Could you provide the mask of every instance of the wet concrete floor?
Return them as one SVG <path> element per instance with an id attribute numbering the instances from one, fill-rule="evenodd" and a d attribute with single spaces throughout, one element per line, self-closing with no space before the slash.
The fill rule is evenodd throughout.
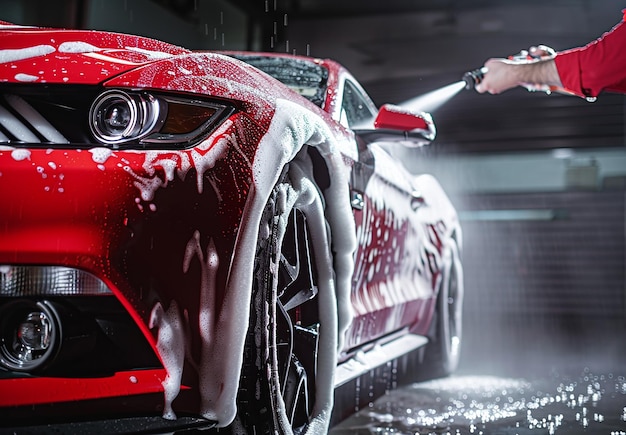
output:
<path id="1" fill-rule="evenodd" d="M 336 427 L 331 431 L 331 435 L 366 434 L 492 434 L 496 435 L 555 434 L 596 434 L 626 435 L 626 374 L 596 373 L 585 370 L 576 377 L 557 373 L 545 379 L 532 379 L 479 375 L 457 375 L 447 378 L 413 384 L 390 392 Z"/>
<path id="2" fill-rule="evenodd" d="M 332 429 L 330 435 L 400 434 L 501 435 L 570 435 L 587 434 L 626 435 L 626 337 L 622 329 L 609 334 L 592 334 L 591 339 L 581 340 L 579 336 L 569 341 L 553 336 L 528 335 L 528 340 L 482 340 L 476 336 L 467 341 L 459 370 L 451 377 L 415 383 L 393 389 Z"/>

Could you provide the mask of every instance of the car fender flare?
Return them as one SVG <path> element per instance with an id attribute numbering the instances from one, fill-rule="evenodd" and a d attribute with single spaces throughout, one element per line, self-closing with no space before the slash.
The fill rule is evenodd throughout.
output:
<path id="1" fill-rule="evenodd" d="M 354 266 L 353 254 L 356 247 L 355 224 L 349 202 L 349 168 L 339 150 L 347 145 L 332 132 L 322 117 L 300 105 L 285 99 L 278 99 L 274 116 L 267 132 L 260 141 L 252 166 L 252 187 L 244 208 L 242 220 L 235 246 L 235 254 L 231 260 L 222 307 L 215 322 L 215 335 L 203 338 L 201 362 L 198 366 L 201 407 L 200 412 L 204 418 L 217 422 L 218 427 L 228 426 L 234 419 L 237 412 L 236 400 L 243 359 L 243 354 L 250 310 L 254 258 L 262 213 L 269 196 L 283 169 L 306 146 L 315 147 L 323 157 L 331 175 L 331 183 L 325 191 L 325 215 L 331 235 L 334 264 L 334 284 L 335 298 L 328 298 L 336 303 L 337 314 L 338 341 L 333 341 L 333 354 L 343 346 L 343 336 L 352 318 L 350 300 L 351 278 Z M 317 412 L 329 412 L 332 405 L 332 390 L 321 394 L 323 403 L 316 403 Z M 335 360 L 327 364 L 328 376 L 334 376 Z M 179 367 L 176 363 L 167 370 L 174 375 Z M 166 397 L 175 397 L 176 391 L 166 391 Z"/>

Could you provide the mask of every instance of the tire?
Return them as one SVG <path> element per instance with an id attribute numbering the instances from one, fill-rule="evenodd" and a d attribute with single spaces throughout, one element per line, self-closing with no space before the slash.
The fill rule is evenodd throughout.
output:
<path id="1" fill-rule="evenodd" d="M 302 177 L 302 166 L 292 162 L 272 191 L 261 220 L 256 257 L 251 301 L 252 305 L 240 395 L 240 424 L 250 433 L 317 433 L 327 428 L 332 406 L 333 377 L 327 362 L 336 362 L 337 321 L 326 322 L 328 315 L 320 316 L 320 307 L 332 311 L 334 294 L 329 296 L 328 286 L 319 284 L 333 267 L 330 254 L 323 251 L 328 239 L 319 193 L 309 177 Z M 315 257 L 313 244 L 322 254 Z M 336 308 L 330 318 L 336 319 Z M 308 186 L 305 190 L 302 183 Z"/>
<path id="2" fill-rule="evenodd" d="M 463 271 L 456 242 L 452 239 L 449 244 L 444 261 L 446 265 L 443 275 L 436 303 L 431 340 L 426 347 L 420 378 L 427 379 L 448 376 L 456 370 L 459 364 L 462 333 L 462 306 L 464 290 L 463 285 Z"/>

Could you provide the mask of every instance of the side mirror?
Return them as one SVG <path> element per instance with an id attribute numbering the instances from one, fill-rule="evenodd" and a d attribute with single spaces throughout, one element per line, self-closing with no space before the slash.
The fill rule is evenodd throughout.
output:
<path id="1" fill-rule="evenodd" d="M 422 112 L 414 112 L 396 105 L 385 104 L 380 109 L 374 123 L 375 129 L 381 129 L 396 130 L 409 133 L 420 132 L 427 140 L 433 140 L 436 134 L 435 127 L 431 117 L 428 113 Z"/>
<path id="2" fill-rule="evenodd" d="M 374 130 L 355 130 L 355 133 L 367 143 L 378 141 L 381 142 L 400 142 L 409 147 L 418 147 L 429 143 L 436 137 L 436 129 L 430 114 L 423 112 L 416 112 L 397 106 L 389 104 L 385 104 L 380 109 L 374 121 Z"/>

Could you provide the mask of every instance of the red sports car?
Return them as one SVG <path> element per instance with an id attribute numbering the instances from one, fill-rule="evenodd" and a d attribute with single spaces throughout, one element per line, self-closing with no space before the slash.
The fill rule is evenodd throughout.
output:
<path id="1" fill-rule="evenodd" d="M 385 104 L 378 111 L 356 80 L 335 61 L 279 54 L 194 52 L 147 38 L 105 32 L 43 29 L 0 24 L 0 426 L 14 431 L 79 433 L 150 432 L 227 426 L 252 432 L 325 432 L 331 420 L 334 393 L 375 369 L 413 353 L 421 365 L 395 368 L 439 375 L 451 372 L 458 362 L 461 329 L 462 269 L 459 257 L 461 234 L 456 212 L 437 181 L 429 175 L 411 175 L 389 153 L 390 148 L 428 144 L 436 134 L 430 117 Z"/>

